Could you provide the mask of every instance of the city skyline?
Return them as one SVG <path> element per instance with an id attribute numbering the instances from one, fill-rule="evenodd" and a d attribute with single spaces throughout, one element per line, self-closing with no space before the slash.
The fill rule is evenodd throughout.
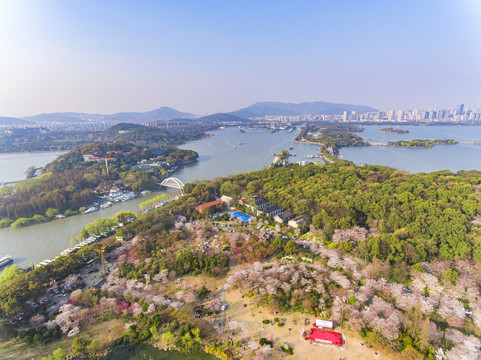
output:
<path id="1" fill-rule="evenodd" d="M 166 106 L 200 115 L 233 111 L 259 101 L 307 102 L 322 101 L 366 105 L 381 109 L 450 109 L 458 103 L 465 103 L 467 107 L 481 108 L 481 24 L 475 20 L 481 16 L 481 5 L 475 1 L 410 1 L 397 4 L 374 1 L 369 4 L 347 1 L 334 3 L 305 1 L 294 4 L 286 2 L 227 3 L 212 1 L 197 3 L 144 2 L 140 4 L 107 1 L 93 2 L 55 1 L 47 3 L 7 0 L 0 3 L 0 50 L 9 56 L 0 57 L 2 80 L 0 84 L 0 116 L 22 117 L 42 113 L 70 111 L 109 114 L 124 111 L 145 111 Z"/>

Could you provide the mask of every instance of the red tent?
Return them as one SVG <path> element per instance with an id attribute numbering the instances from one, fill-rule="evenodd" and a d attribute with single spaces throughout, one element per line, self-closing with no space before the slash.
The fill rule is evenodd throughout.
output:
<path id="1" fill-rule="evenodd" d="M 340 333 L 323 330 L 315 328 L 311 329 L 310 339 L 315 342 L 335 345 L 341 347 L 343 344 L 342 336 Z"/>

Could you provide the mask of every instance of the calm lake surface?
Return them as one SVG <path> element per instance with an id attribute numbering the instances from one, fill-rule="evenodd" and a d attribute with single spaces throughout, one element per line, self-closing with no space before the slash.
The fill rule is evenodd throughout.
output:
<path id="1" fill-rule="evenodd" d="M 30 166 L 34 166 L 37 168 L 44 166 L 55 159 L 60 155 L 66 152 L 23 152 L 21 153 L 14 153 L 0 154 L 0 183 L 16 181 L 25 179 L 25 172 Z"/>
<path id="2" fill-rule="evenodd" d="M 461 144 L 440 146 L 429 149 L 413 149 L 379 146 L 344 148 L 340 151 L 342 158 L 353 161 L 357 164 L 375 164 L 386 165 L 412 172 L 427 172 L 447 169 L 452 171 L 476 169 L 481 171 L 481 145 L 471 144 L 475 141 L 481 141 L 481 127 L 467 126 L 400 126 L 411 132 L 401 135 L 381 133 L 380 129 L 386 126 L 365 126 L 365 131 L 358 134 L 370 142 L 385 143 L 390 140 L 451 138 L 457 140 Z M 186 183 L 198 179 L 213 179 L 217 177 L 260 169 L 273 161 L 273 154 L 285 149 L 296 155 L 290 161 L 308 160 L 315 161 L 321 159 L 307 159 L 307 156 L 318 153 L 319 147 L 315 145 L 292 143 L 298 132 L 279 131 L 271 134 L 267 131 L 245 129 L 245 133 L 241 133 L 238 128 L 227 128 L 213 132 L 213 137 L 186 144 L 180 147 L 197 151 L 200 156 L 198 161 L 185 167 L 173 175 Z M 154 193 L 125 202 L 118 203 L 109 208 L 85 215 L 80 215 L 18 229 L 0 229 L 0 257 L 8 254 L 14 257 L 15 263 L 21 266 L 28 266 L 56 256 L 64 249 L 70 246 L 70 237 L 77 235 L 85 225 L 99 218 L 111 216 L 122 210 L 138 211 L 140 203 L 161 193 L 167 193 L 169 198 L 178 195 L 175 190 Z M 22 179 L 25 171 L 30 165 L 42 166 L 41 163 L 32 163 L 31 157 L 22 155 L 31 153 L 0 155 L 0 173 L 4 173 L 4 165 L 14 158 L 20 171 L 18 176 L 10 181 Z M 49 162 L 56 157 L 56 153 L 50 153 L 51 159 L 44 162 Z"/>
<path id="3" fill-rule="evenodd" d="M 442 170 L 449 170 L 455 172 L 461 170 L 481 170 L 481 144 L 472 144 L 476 141 L 481 141 L 481 126 L 395 126 L 409 131 L 409 134 L 392 134 L 379 132 L 387 126 L 364 126 L 365 130 L 357 134 L 371 143 L 385 143 L 389 141 L 419 139 L 454 139 L 460 143 L 453 145 L 440 145 L 427 149 L 416 149 L 380 146 L 341 148 L 340 153 L 343 159 L 352 161 L 356 164 L 374 164 L 385 165 L 414 173 L 421 172 L 430 172 Z"/>

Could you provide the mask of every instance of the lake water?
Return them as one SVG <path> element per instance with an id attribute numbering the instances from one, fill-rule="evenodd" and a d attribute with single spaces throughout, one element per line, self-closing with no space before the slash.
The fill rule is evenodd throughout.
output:
<path id="1" fill-rule="evenodd" d="M 272 163 L 274 157 L 271 155 L 287 149 L 291 154 L 297 154 L 289 159 L 292 162 L 303 160 L 316 161 L 323 161 L 319 159 L 307 159 L 308 155 L 319 153 L 319 146 L 307 144 L 294 143 L 293 139 L 299 131 L 279 131 L 274 133 L 264 130 L 258 130 L 244 129 L 245 133 L 240 132 L 236 126 L 213 132 L 217 136 L 183 145 L 180 148 L 195 150 L 199 155 L 199 161 L 186 167 L 175 173 L 175 177 L 187 182 L 197 179 L 213 179 L 217 177 L 258 170 Z"/>
<path id="2" fill-rule="evenodd" d="M 406 134 L 392 134 L 379 132 L 384 126 L 365 126 L 365 130 L 357 134 L 371 143 L 385 143 L 389 141 L 419 139 L 454 139 L 460 143 L 453 145 L 439 145 L 432 148 L 424 149 L 406 148 L 382 146 L 340 148 L 340 154 L 343 159 L 352 161 L 356 164 L 372 164 L 385 165 L 414 173 L 421 172 L 429 172 L 443 170 L 457 171 L 462 170 L 481 170 L 481 144 L 472 144 L 476 141 L 481 141 L 481 126 L 394 126 L 410 131 Z"/>
<path id="3" fill-rule="evenodd" d="M 381 126 L 366 126 L 365 131 L 358 134 L 371 142 L 384 143 L 390 140 L 452 138 L 461 143 L 456 145 L 436 146 L 430 149 L 411 149 L 380 146 L 341 148 L 340 153 L 343 158 L 362 165 L 366 163 L 386 165 L 412 172 L 425 172 L 448 169 L 453 171 L 474 169 L 481 170 L 481 145 L 471 144 L 481 140 L 481 127 L 455 126 L 431 126 L 427 127 L 401 126 L 411 132 L 403 135 L 380 133 Z M 183 145 L 182 148 L 196 150 L 200 156 L 198 161 L 189 165 L 173 174 L 185 183 L 195 180 L 208 179 L 260 169 L 273 162 L 273 154 L 285 149 L 296 155 L 290 161 L 308 160 L 313 161 L 321 159 L 307 159 L 308 155 L 318 153 L 319 147 L 315 145 L 292 143 L 297 132 L 279 131 L 271 134 L 267 131 L 245 129 L 245 133 L 241 133 L 237 127 L 214 131 L 215 136 Z M 122 210 L 139 211 L 139 203 L 164 192 L 157 192 L 130 201 L 118 203 L 109 208 L 85 215 L 80 215 L 18 229 L 0 229 L 0 257 L 9 254 L 13 256 L 15 263 L 21 266 L 27 266 L 56 256 L 64 249 L 70 246 L 70 237 L 77 235 L 85 225 L 99 218 L 111 216 Z M 23 174 L 28 167 L 32 165 L 31 157 L 20 154 L 7 154 L 0 157 L 0 169 L 13 158 L 17 159 L 17 167 L 21 170 L 16 180 L 23 178 Z M 177 196 L 177 190 L 167 190 L 168 197 Z M 55 158 L 55 153 L 50 153 L 51 159 Z"/>
<path id="4" fill-rule="evenodd" d="M 12 153 L 0 154 L 0 183 L 16 181 L 25 179 L 25 172 L 29 167 L 34 166 L 37 168 L 44 166 L 65 152 L 25 152 L 21 153 Z"/>

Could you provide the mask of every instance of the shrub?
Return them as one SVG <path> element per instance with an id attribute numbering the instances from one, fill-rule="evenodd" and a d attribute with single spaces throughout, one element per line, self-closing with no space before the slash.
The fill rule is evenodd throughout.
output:
<path id="1" fill-rule="evenodd" d="M 259 341 L 259 343 L 261 346 L 268 345 L 272 348 L 273 346 L 273 342 L 269 340 L 268 340 L 265 338 L 261 338 Z"/>
<path id="2" fill-rule="evenodd" d="M 280 347 L 282 351 L 290 355 L 293 355 L 293 350 L 288 344 L 284 343 L 280 345 L 282 346 Z"/>

